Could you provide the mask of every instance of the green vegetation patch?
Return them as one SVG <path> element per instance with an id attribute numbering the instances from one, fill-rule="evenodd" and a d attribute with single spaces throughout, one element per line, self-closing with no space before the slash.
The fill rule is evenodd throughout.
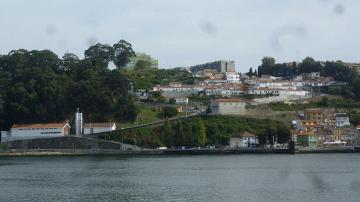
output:
<path id="1" fill-rule="evenodd" d="M 258 136 L 260 144 L 265 144 L 267 140 L 271 144 L 273 140 L 277 139 L 278 142 L 283 143 L 288 141 L 290 136 L 290 132 L 287 126 L 283 123 L 275 120 L 263 119 L 247 118 L 235 116 L 202 116 L 198 117 L 193 117 L 181 120 L 173 121 L 166 121 L 164 125 L 155 127 L 148 127 L 124 131 L 115 131 L 107 134 L 107 139 L 153 148 L 161 146 L 178 146 L 189 146 L 187 147 L 210 145 L 228 145 L 229 139 L 231 137 L 239 137 L 241 132 L 248 131 Z"/>

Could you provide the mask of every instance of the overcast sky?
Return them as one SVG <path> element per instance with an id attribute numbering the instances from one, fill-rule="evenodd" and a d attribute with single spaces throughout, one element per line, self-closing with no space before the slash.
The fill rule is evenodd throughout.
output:
<path id="1" fill-rule="evenodd" d="M 112 45 L 121 39 L 125 39 L 132 44 L 135 51 L 148 53 L 158 60 L 161 68 L 187 66 L 222 59 L 235 60 L 237 70 L 244 72 L 251 67 L 257 67 L 261 62 L 262 56 L 274 56 L 278 62 L 292 61 L 309 56 L 319 60 L 340 60 L 352 62 L 360 62 L 360 0 L 354 0 L 31 0 L 0 0 L 0 54 L 6 54 L 11 50 L 23 48 L 30 50 L 35 49 L 49 49 L 61 56 L 66 52 L 73 52 L 83 59 L 83 53 L 89 46 L 98 42 Z"/>

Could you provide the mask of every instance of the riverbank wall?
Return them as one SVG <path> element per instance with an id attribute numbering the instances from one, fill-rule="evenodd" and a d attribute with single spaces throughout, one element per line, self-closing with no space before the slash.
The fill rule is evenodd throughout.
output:
<path id="1" fill-rule="evenodd" d="M 214 155 L 241 154 L 296 154 L 319 153 L 360 153 L 360 147 L 321 148 L 312 149 L 306 148 L 296 148 L 294 151 L 286 148 L 241 148 L 231 149 L 227 148 L 217 149 L 204 148 L 198 149 L 170 149 L 162 150 L 141 148 L 137 146 L 116 142 L 87 138 L 83 137 L 67 136 L 68 137 L 46 138 L 27 140 L 19 140 L 10 142 L 2 143 L 2 147 L 0 149 L 0 156 L 62 156 L 107 155 Z"/>
<path id="2" fill-rule="evenodd" d="M 84 137 L 70 136 L 63 136 L 65 137 L 43 138 L 31 139 L 10 141 L 2 143 L 3 147 L 14 150 L 142 150 L 142 148 L 134 145 L 125 144 L 117 142 L 88 138 Z"/>

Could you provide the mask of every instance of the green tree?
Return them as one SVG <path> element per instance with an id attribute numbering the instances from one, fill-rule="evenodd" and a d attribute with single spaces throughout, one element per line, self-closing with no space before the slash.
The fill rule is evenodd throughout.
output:
<path id="1" fill-rule="evenodd" d="M 136 62 L 134 69 L 136 71 L 140 71 L 149 70 L 151 67 L 151 63 L 148 61 L 144 60 L 140 60 Z"/>
<path id="2" fill-rule="evenodd" d="M 171 124 L 168 119 L 165 121 L 164 128 L 164 135 L 163 142 L 165 146 L 169 147 L 173 145 L 172 131 L 172 127 Z"/>
<path id="3" fill-rule="evenodd" d="M 185 121 L 184 123 L 183 121 L 183 126 L 184 130 L 183 130 L 185 135 L 184 136 L 184 143 L 183 141 L 184 146 L 192 146 L 196 145 L 193 143 L 195 143 L 194 138 L 195 140 L 193 133 L 193 124 L 191 122 L 187 121 Z"/>
<path id="4" fill-rule="evenodd" d="M 197 120 L 198 134 L 198 138 L 197 145 L 201 147 L 205 146 L 207 141 L 206 132 L 205 126 L 202 120 L 200 119 Z"/>
<path id="5" fill-rule="evenodd" d="M 262 59 L 262 63 L 258 68 L 258 76 L 261 76 L 267 74 L 271 74 L 271 69 L 275 64 L 275 59 L 272 57 L 265 57 Z"/>
<path id="6" fill-rule="evenodd" d="M 170 98 L 169 100 L 169 104 L 176 104 L 176 100 L 174 98 Z"/>
<path id="7" fill-rule="evenodd" d="M 271 57 L 264 57 L 262 60 L 262 66 L 266 67 L 270 67 L 275 65 L 276 63 L 275 58 Z"/>
<path id="8" fill-rule="evenodd" d="M 248 73 L 246 73 L 246 75 L 251 77 L 252 75 L 253 77 L 253 68 L 251 66 Z"/>
<path id="9" fill-rule="evenodd" d="M 182 121 L 178 121 L 176 127 L 176 135 L 174 139 L 174 145 L 177 146 L 183 146 L 185 141 L 185 137 L 183 123 Z"/>
<path id="10" fill-rule="evenodd" d="M 326 107 L 328 106 L 328 97 L 322 97 L 322 98 L 319 104 L 321 105 L 319 106 Z"/>
<path id="11" fill-rule="evenodd" d="M 276 128 L 277 134 L 277 139 L 279 143 L 285 143 L 289 141 L 290 139 L 290 131 L 288 127 L 283 124 L 278 123 L 276 124 L 277 130 Z"/>
<path id="12" fill-rule="evenodd" d="M 77 67 L 80 61 L 80 59 L 75 54 L 71 53 L 65 53 L 63 57 L 62 58 L 63 69 L 66 71 L 74 71 Z"/>
<path id="13" fill-rule="evenodd" d="M 314 59 L 310 57 L 306 57 L 299 65 L 299 73 L 303 73 L 318 72 L 322 72 L 322 67 L 320 63 L 320 62 L 315 61 Z"/>
<path id="14" fill-rule="evenodd" d="M 163 110 L 163 114 L 164 118 L 170 118 L 176 116 L 178 113 L 177 109 L 174 107 L 165 107 L 161 110 Z"/>
<path id="15" fill-rule="evenodd" d="M 114 58 L 114 49 L 110 45 L 97 43 L 97 44 L 94 45 L 88 48 L 85 52 L 85 59 L 87 59 L 91 61 L 93 65 L 99 65 L 100 67 L 107 68 L 109 62 L 113 60 Z"/>
<path id="16" fill-rule="evenodd" d="M 111 119 L 121 121 L 133 121 L 136 117 L 139 111 L 138 107 L 135 105 L 133 96 L 129 93 L 130 85 L 130 78 L 120 70 L 108 70 L 107 63 L 113 59 L 112 47 L 107 45 L 98 44 L 91 47 L 85 53 L 86 59 L 79 59 L 75 54 L 67 53 L 61 59 L 55 54 L 49 50 L 38 50 L 28 51 L 23 49 L 10 51 L 8 55 L 0 55 L 0 116 L 4 117 L 1 121 L 1 129 L 6 130 L 14 123 L 32 123 L 65 121 L 67 119 L 72 119 L 74 112 L 78 106 L 84 114 L 85 121 L 103 121 Z"/>
<path id="17" fill-rule="evenodd" d="M 132 46 L 131 44 L 124 40 L 120 40 L 120 41 L 116 43 L 113 45 L 114 55 L 114 64 L 115 64 L 117 68 L 122 68 L 131 60 L 129 59 L 136 56 L 134 50 L 133 52 Z"/>

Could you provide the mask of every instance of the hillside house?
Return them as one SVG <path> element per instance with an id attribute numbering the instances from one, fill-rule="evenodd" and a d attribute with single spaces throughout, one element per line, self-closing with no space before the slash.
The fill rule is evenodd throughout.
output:
<path id="1" fill-rule="evenodd" d="M 336 127 L 342 127 L 349 126 L 351 125 L 349 121 L 349 116 L 345 113 L 337 113 L 336 116 Z"/>
<path id="2" fill-rule="evenodd" d="M 246 104 L 243 100 L 239 99 L 231 98 L 223 98 L 219 99 L 216 99 L 212 100 L 210 106 L 212 114 L 217 115 L 241 115 L 246 113 L 246 107 L 245 109 Z"/>

